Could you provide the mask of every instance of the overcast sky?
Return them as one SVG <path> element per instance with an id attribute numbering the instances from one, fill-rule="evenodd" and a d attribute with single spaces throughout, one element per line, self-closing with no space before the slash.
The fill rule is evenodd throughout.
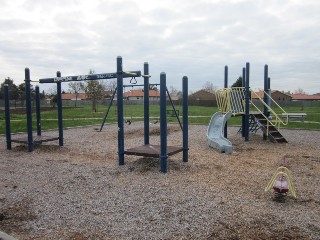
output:
<path id="1" fill-rule="evenodd" d="M 98 73 L 116 72 L 116 56 L 122 56 L 124 70 L 143 70 L 143 62 L 150 62 L 151 83 L 159 82 L 160 72 L 167 72 L 167 85 L 181 90 L 181 79 L 185 74 L 189 79 L 189 89 L 193 92 L 202 88 L 208 80 L 219 88 L 223 88 L 224 66 L 229 65 L 229 84 L 233 83 L 241 74 L 246 62 L 250 62 L 250 84 L 253 89 L 263 88 L 263 66 L 268 63 L 271 80 L 271 89 L 296 91 L 300 87 L 309 94 L 320 93 L 320 0 L 314 0 L 183 0 L 47 0 L 0 0 L 1 11 L 0 18 L 0 82 L 10 76 L 18 86 L 24 79 L 24 68 L 29 67 L 31 71 L 31 79 L 36 80 L 47 77 L 54 77 L 57 70 L 61 71 L 63 76 L 87 74 L 91 68 Z"/>

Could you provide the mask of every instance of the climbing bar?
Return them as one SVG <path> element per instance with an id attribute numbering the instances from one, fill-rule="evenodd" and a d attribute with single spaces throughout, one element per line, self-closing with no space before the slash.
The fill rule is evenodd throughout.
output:
<path id="1" fill-rule="evenodd" d="M 79 76 L 65 76 L 61 77 L 47 78 L 39 79 L 39 83 L 47 83 L 66 82 L 76 81 L 93 80 L 112 79 L 117 78 L 118 73 L 102 73 L 100 74 L 78 75 Z M 123 72 L 122 77 L 125 78 L 134 76 L 136 77 L 140 77 L 141 75 L 141 71 L 131 71 L 129 72 Z"/>

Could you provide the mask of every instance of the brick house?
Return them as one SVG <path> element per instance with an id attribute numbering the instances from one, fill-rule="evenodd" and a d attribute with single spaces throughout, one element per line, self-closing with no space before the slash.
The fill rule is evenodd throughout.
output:
<path id="1" fill-rule="evenodd" d="M 277 90 L 272 90 L 271 93 L 271 98 L 276 101 L 278 102 L 280 101 L 284 102 L 285 101 L 291 101 L 292 99 L 292 97 L 288 94 L 283 93 Z M 264 91 L 257 91 L 259 92 L 255 92 L 255 94 L 252 94 L 252 99 L 258 99 L 257 94 L 262 100 L 264 96 Z"/>
<path id="2" fill-rule="evenodd" d="M 142 90 L 129 90 L 131 91 L 124 92 L 123 97 L 129 100 L 142 100 L 144 97 L 144 91 Z M 149 90 L 149 99 L 150 101 L 155 100 L 159 100 L 160 96 L 160 92 L 156 90 Z"/>
<path id="3" fill-rule="evenodd" d="M 292 96 L 292 101 L 300 101 L 298 100 L 303 101 L 320 101 L 320 94 L 309 95 L 307 94 L 290 94 L 291 98 Z"/>
<path id="4" fill-rule="evenodd" d="M 62 100 L 88 100 L 88 97 L 86 93 L 79 93 L 77 97 L 76 94 L 70 93 L 63 93 L 61 94 Z"/>
<path id="5" fill-rule="evenodd" d="M 216 100 L 215 94 L 203 89 L 201 90 L 200 90 L 188 96 L 188 99 L 191 100 L 196 100 L 205 101 Z"/>

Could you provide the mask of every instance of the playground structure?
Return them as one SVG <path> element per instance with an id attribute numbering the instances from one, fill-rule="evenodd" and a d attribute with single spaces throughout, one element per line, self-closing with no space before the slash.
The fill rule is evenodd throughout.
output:
<path id="1" fill-rule="evenodd" d="M 160 168 L 161 172 L 166 173 L 168 169 L 167 162 L 167 157 L 183 151 L 183 161 L 188 162 L 188 79 L 185 75 L 182 80 L 183 94 L 183 115 L 182 113 L 183 125 L 179 122 L 182 129 L 183 147 L 171 146 L 167 146 L 167 112 L 166 95 L 167 91 L 166 82 L 166 75 L 163 71 L 160 75 L 160 145 L 151 145 L 149 142 L 149 72 L 148 62 L 144 64 L 144 73 L 142 76 L 141 71 L 135 71 L 123 72 L 122 57 L 117 58 L 117 73 L 108 73 L 61 77 L 61 73 L 57 71 L 57 77 L 51 78 L 39 79 L 39 83 L 57 83 L 57 97 L 58 119 L 59 137 L 41 137 L 41 130 L 40 104 L 39 87 L 36 87 L 37 136 L 33 138 L 32 121 L 32 115 L 30 87 L 30 71 L 27 67 L 25 70 L 26 96 L 27 132 L 27 137 L 19 138 L 13 138 L 11 134 L 10 121 L 9 95 L 8 86 L 5 86 L 4 90 L 5 102 L 6 134 L 7 150 L 11 149 L 12 142 L 27 144 L 29 153 L 33 151 L 33 145 L 49 141 L 59 140 L 59 146 L 63 146 L 63 124 L 62 109 L 61 86 L 61 82 L 110 79 L 117 78 L 117 89 L 113 94 L 113 98 L 117 92 L 117 98 L 118 142 L 118 157 L 119 165 L 124 165 L 124 154 L 131 155 L 160 158 Z M 144 78 L 144 145 L 129 149 L 124 150 L 124 123 L 123 100 L 123 79 L 130 77 L 142 77 Z M 108 113 L 112 103 L 109 104 Z M 170 102 L 172 102 L 169 95 Z"/>
<path id="2" fill-rule="evenodd" d="M 245 141 L 249 141 L 249 132 L 255 132 L 259 129 L 261 129 L 263 133 L 263 140 L 267 140 L 268 137 L 272 142 L 287 143 L 287 141 L 279 131 L 280 126 L 288 124 L 288 114 L 271 98 L 270 79 L 268 76 L 268 65 L 264 65 L 264 96 L 262 98 L 252 91 L 249 86 L 250 74 L 250 64 L 246 62 L 246 66 L 242 72 L 242 87 L 238 87 L 228 88 L 228 66 L 225 66 L 224 83 L 224 88 L 216 91 L 216 96 L 218 108 L 222 114 L 230 114 L 233 116 L 242 116 L 242 124 L 240 130 Z M 225 152 L 224 148 L 232 149 L 232 144 L 230 147 L 230 141 L 227 141 L 227 121 L 224 121 L 223 124 L 218 124 L 212 119 L 209 125 L 207 133 L 207 137 L 209 145 L 217 149 L 221 152 Z M 256 96 L 259 103 L 263 105 L 263 110 L 260 109 L 258 105 L 251 98 L 252 94 Z M 272 104 L 281 110 L 281 114 L 277 114 L 271 107 Z M 209 131 L 212 127 L 217 128 L 216 131 Z M 286 115 L 286 118 L 281 117 Z M 212 144 L 213 141 L 216 144 Z"/>

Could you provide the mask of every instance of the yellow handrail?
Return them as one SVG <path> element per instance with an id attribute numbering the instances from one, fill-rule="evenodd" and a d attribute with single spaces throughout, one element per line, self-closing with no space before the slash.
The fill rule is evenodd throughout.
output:
<path id="1" fill-rule="evenodd" d="M 264 117 L 267 121 L 267 123 L 278 128 L 280 127 L 280 124 L 287 125 L 288 123 L 288 116 L 284 109 L 279 106 L 271 97 L 269 94 L 264 91 L 264 94 L 266 94 L 268 98 L 272 100 L 272 101 L 287 117 L 286 116 L 286 120 L 284 123 L 282 120 L 274 110 L 266 103 L 263 100 L 259 95 L 251 90 L 250 89 L 252 95 L 255 95 L 260 101 L 270 112 L 275 119 L 272 119 L 272 121 L 266 116 L 264 114 L 253 102 L 251 99 L 251 105 L 255 107 Z"/>

